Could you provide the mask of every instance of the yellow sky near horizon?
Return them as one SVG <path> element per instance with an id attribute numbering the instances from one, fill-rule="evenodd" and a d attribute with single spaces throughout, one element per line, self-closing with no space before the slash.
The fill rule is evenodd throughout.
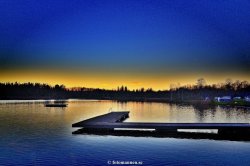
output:
<path id="1" fill-rule="evenodd" d="M 233 81 L 238 80 L 243 80 L 250 81 L 250 76 L 246 74 L 230 73 L 219 73 L 215 74 L 203 73 L 171 73 L 173 74 L 165 73 L 149 73 L 125 72 L 121 73 L 113 72 L 104 72 L 106 71 L 98 72 L 81 71 L 76 72 L 72 71 L 53 70 L 49 69 L 39 70 L 34 69 L 32 70 L 26 70 L 10 70 L 0 71 L 1 76 L 0 78 L 0 82 L 16 82 L 23 83 L 27 82 L 40 83 L 47 83 L 51 85 L 60 84 L 64 84 L 67 88 L 76 87 L 100 88 L 109 89 L 117 89 L 117 87 L 122 85 L 126 86 L 130 89 L 148 88 L 152 88 L 155 90 L 164 90 L 169 89 L 171 84 L 176 84 L 182 85 L 195 84 L 198 78 L 203 78 L 206 80 L 207 84 L 211 84 L 225 82 L 226 78 L 231 78 Z"/>

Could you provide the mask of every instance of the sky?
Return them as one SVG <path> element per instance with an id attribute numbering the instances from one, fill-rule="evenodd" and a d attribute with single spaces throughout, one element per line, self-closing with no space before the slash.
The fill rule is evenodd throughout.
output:
<path id="1" fill-rule="evenodd" d="M 246 0 L 188 0 L 83 0 L 62 0 L 58 1 L 42 0 L 0 0 L 0 82 L 34 82 L 47 83 L 52 85 L 63 84 L 67 87 L 85 87 L 114 89 L 118 86 L 125 85 L 132 89 L 143 87 L 157 89 L 168 89 L 170 85 L 179 83 L 181 85 L 194 84 L 198 78 L 204 78 L 210 84 L 223 82 L 228 78 L 235 80 L 245 80 L 250 81 L 250 1 Z"/>

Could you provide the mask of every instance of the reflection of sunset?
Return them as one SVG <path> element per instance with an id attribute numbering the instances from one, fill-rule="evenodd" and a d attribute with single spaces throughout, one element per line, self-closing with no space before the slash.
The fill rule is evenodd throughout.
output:
<path id="1" fill-rule="evenodd" d="M 229 109 L 218 107 L 214 110 L 210 108 L 211 109 L 198 110 L 191 106 L 179 106 L 174 104 L 160 103 L 132 102 L 126 102 L 126 103 L 111 101 L 83 100 L 68 100 L 68 107 L 64 108 L 60 108 L 44 107 L 44 104 L 40 102 L 22 103 L 18 103 L 6 104 L 0 103 L 1 110 L 5 115 L 7 117 L 2 120 L 6 123 L 11 123 L 7 121 L 9 117 L 10 118 L 21 126 L 25 126 L 26 130 L 31 130 L 35 127 L 40 129 L 45 128 L 49 128 L 51 125 L 59 127 L 63 125 L 67 124 L 67 130 L 69 127 L 71 131 L 71 124 L 80 121 L 94 117 L 100 115 L 108 113 L 112 107 L 112 111 L 130 111 L 129 118 L 124 122 L 168 122 L 172 123 L 189 122 L 233 122 L 248 122 L 249 116 L 250 118 L 250 113 L 243 110 L 232 108 Z M 18 115 L 13 117 L 13 114 Z"/>

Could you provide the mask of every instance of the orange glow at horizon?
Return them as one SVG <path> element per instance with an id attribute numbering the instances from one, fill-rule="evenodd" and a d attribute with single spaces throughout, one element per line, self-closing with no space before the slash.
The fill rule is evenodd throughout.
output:
<path id="1" fill-rule="evenodd" d="M 250 81 L 250 77 L 248 75 L 240 74 L 234 73 L 236 74 L 211 74 L 183 73 L 168 74 L 158 73 L 130 73 L 118 73 L 104 72 L 100 73 L 96 72 L 76 72 L 68 71 L 52 70 L 46 69 L 48 70 L 12 70 L 0 71 L 1 76 L 0 78 L 0 82 L 16 82 L 23 83 L 27 82 L 40 83 L 46 83 L 50 85 L 61 84 L 65 85 L 67 88 L 76 87 L 100 88 L 109 89 L 117 89 L 118 86 L 127 86 L 130 90 L 134 89 L 145 88 L 152 88 L 155 90 L 164 90 L 169 89 L 171 84 L 187 85 L 191 85 L 195 84 L 198 78 L 203 78 L 206 80 L 207 84 L 211 84 L 225 82 L 226 78 L 231 78 L 233 81 L 238 80 L 243 80 Z"/>

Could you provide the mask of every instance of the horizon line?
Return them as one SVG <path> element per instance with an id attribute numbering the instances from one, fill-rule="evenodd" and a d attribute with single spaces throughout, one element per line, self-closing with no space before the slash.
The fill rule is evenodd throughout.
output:
<path id="1" fill-rule="evenodd" d="M 29 84 L 27 83 L 36 84 L 45 84 L 52 87 L 57 85 L 62 86 L 64 86 L 66 90 L 67 89 L 79 88 L 94 89 L 111 90 L 116 90 L 119 88 L 128 88 L 126 89 L 131 91 L 136 90 L 140 90 L 142 89 L 147 90 L 151 89 L 153 91 L 164 91 L 172 89 L 177 89 L 183 87 L 193 87 L 199 84 L 197 84 L 199 80 L 204 81 L 202 86 L 208 86 L 217 85 L 217 86 L 221 84 L 226 84 L 228 80 L 230 83 L 234 83 L 238 82 L 240 83 L 244 82 L 249 83 L 249 81 L 245 80 L 236 80 L 234 81 L 230 78 L 226 79 L 224 82 L 220 82 L 209 84 L 207 84 L 205 79 L 204 78 L 200 78 L 195 81 L 197 81 L 196 84 L 186 84 L 182 85 L 179 83 L 170 83 L 170 87 L 168 89 L 160 89 L 156 90 L 152 87 L 147 88 L 143 87 L 138 88 L 134 89 L 130 89 L 129 86 L 125 85 L 120 85 L 115 88 L 111 88 L 97 87 L 77 86 L 67 87 L 65 84 L 59 83 L 54 84 L 42 82 L 34 82 L 30 81 L 24 82 L 20 81 L 8 82 L 4 82 L 0 81 L 0 84 Z M 172 86 L 174 87 L 171 88 L 171 86 Z"/>

